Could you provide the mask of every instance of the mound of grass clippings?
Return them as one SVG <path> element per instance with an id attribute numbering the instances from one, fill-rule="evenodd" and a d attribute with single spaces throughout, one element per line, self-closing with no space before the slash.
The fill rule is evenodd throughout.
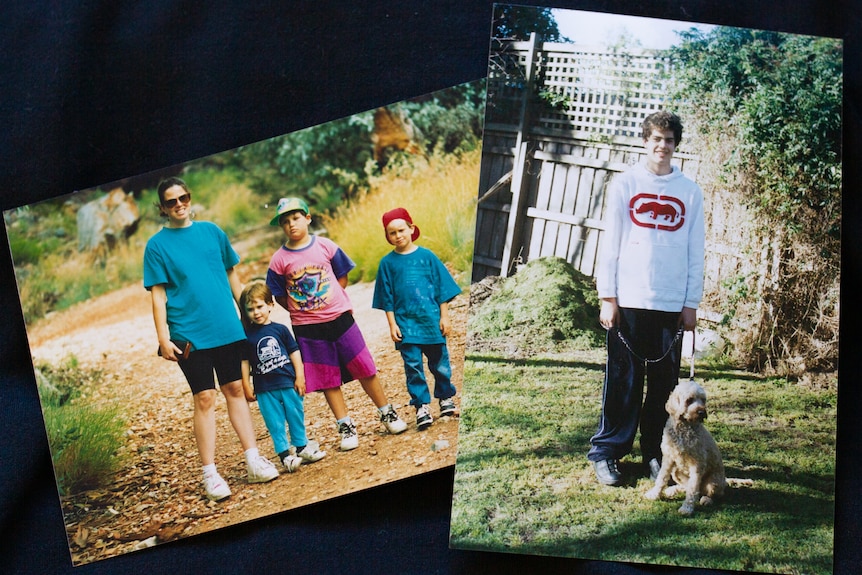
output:
<path id="1" fill-rule="evenodd" d="M 599 302 L 592 279 L 576 270 L 564 258 L 546 257 L 530 261 L 513 276 L 492 283 L 489 289 L 491 293 L 482 301 L 471 304 L 468 345 L 471 352 L 502 351 L 513 356 L 523 356 L 542 351 L 564 351 L 568 349 L 583 349 L 602 345 L 604 334 L 598 322 Z"/>

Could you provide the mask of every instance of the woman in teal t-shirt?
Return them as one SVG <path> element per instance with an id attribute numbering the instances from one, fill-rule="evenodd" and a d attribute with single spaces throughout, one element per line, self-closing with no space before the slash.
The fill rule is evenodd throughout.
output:
<path id="1" fill-rule="evenodd" d="M 249 483 L 270 481 L 278 476 L 278 470 L 258 452 L 251 414 L 242 387 L 242 361 L 245 336 L 235 303 L 242 291 L 242 285 L 234 269 L 240 259 L 222 229 L 209 222 L 193 222 L 190 208 L 191 194 L 184 181 L 178 178 L 168 178 L 158 186 L 160 212 L 168 224 L 148 240 L 144 256 L 144 285 L 151 293 L 154 319 L 161 355 L 166 361 L 177 361 L 192 390 L 194 401 L 194 432 L 202 465 L 206 495 L 213 500 L 225 499 L 232 492 L 215 468 L 215 401 L 217 396 L 214 370 L 225 398 L 229 417 L 245 453 Z"/>

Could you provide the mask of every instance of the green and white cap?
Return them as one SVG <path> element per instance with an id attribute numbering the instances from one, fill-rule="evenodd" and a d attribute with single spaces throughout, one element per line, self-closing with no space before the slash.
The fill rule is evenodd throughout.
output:
<path id="1" fill-rule="evenodd" d="M 294 211 L 302 211 L 306 216 L 310 214 L 308 205 L 302 198 L 290 197 L 288 198 L 281 198 L 278 203 L 276 216 L 271 220 L 270 225 L 274 226 L 278 226 L 280 217 L 284 214 Z"/>

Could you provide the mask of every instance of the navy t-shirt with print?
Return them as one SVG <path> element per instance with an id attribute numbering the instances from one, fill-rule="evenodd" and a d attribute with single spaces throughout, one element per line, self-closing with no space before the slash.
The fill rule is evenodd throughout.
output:
<path id="1" fill-rule="evenodd" d="M 245 330 L 248 344 L 246 358 L 249 362 L 253 379 L 255 394 L 281 389 L 293 388 L 296 377 L 289 355 L 299 349 L 295 339 L 288 328 L 283 324 L 272 322 L 266 325 L 253 325 Z"/>

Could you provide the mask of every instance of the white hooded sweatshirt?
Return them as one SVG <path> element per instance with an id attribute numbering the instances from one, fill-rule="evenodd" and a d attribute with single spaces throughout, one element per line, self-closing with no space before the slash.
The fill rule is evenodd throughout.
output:
<path id="1" fill-rule="evenodd" d="M 640 163 L 628 171 L 615 177 L 609 186 L 605 222 L 607 227 L 603 235 L 596 281 L 599 298 L 616 298 L 619 307 L 678 312 L 684 307 L 697 309 L 703 294 L 704 237 L 703 194 L 698 185 L 683 175 L 676 166 L 669 175 L 657 176 Z"/>

